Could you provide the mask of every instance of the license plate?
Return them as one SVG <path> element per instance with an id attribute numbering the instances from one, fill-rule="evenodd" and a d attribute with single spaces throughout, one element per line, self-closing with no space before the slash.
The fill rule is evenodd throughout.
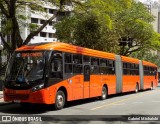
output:
<path id="1" fill-rule="evenodd" d="M 14 103 L 20 103 L 20 100 L 14 100 Z"/>

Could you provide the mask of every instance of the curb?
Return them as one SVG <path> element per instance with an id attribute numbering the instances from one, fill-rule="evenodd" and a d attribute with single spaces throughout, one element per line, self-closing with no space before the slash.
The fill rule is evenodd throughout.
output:
<path id="1" fill-rule="evenodd" d="M 7 105 L 13 103 L 11 102 L 5 102 L 3 98 L 4 97 L 0 98 L 0 105 Z"/>
<path id="2" fill-rule="evenodd" d="M 0 102 L 0 106 L 2 106 L 12 104 L 12 102 Z"/>

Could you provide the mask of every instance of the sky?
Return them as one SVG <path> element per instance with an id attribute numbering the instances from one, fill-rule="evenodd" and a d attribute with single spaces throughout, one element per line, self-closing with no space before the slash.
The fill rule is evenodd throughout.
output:
<path id="1" fill-rule="evenodd" d="M 138 0 L 142 2 L 145 2 L 148 1 L 148 0 Z M 151 0 L 152 1 L 154 2 L 154 1 L 158 1 L 158 0 Z M 149 0 L 150 1 L 150 0 Z"/>

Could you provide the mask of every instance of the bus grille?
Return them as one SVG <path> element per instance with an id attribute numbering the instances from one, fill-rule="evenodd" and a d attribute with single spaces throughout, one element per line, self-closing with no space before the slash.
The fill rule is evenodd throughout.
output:
<path id="1" fill-rule="evenodd" d="M 30 97 L 29 96 L 28 94 L 6 94 L 4 95 L 8 98 L 6 99 L 17 100 L 26 100 Z"/>

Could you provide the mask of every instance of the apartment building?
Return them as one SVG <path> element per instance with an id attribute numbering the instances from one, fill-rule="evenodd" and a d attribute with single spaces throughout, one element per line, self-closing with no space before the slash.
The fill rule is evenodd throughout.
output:
<path id="1" fill-rule="evenodd" d="M 48 42 L 56 42 L 57 40 L 56 36 L 55 35 L 56 30 L 53 26 L 53 24 L 60 20 L 62 17 L 63 16 L 67 15 L 68 17 L 71 13 L 72 8 L 69 4 L 65 6 L 67 7 L 65 8 L 67 8 L 65 12 L 62 12 L 59 16 L 54 18 L 40 33 L 38 33 L 38 35 L 33 37 L 30 42 L 31 43 Z M 26 16 L 31 17 L 24 23 L 28 24 L 32 23 L 33 24 L 38 24 L 36 25 L 41 26 L 45 21 L 46 20 L 48 19 L 56 13 L 58 9 L 59 8 L 55 6 L 55 5 L 48 2 L 43 2 L 43 5 L 45 12 L 38 12 L 32 13 L 31 11 L 31 7 L 30 9 L 27 5 L 25 11 Z M 30 32 L 30 30 L 28 26 L 22 26 L 20 29 L 22 38 L 25 39 L 26 39 L 26 38 Z"/>

